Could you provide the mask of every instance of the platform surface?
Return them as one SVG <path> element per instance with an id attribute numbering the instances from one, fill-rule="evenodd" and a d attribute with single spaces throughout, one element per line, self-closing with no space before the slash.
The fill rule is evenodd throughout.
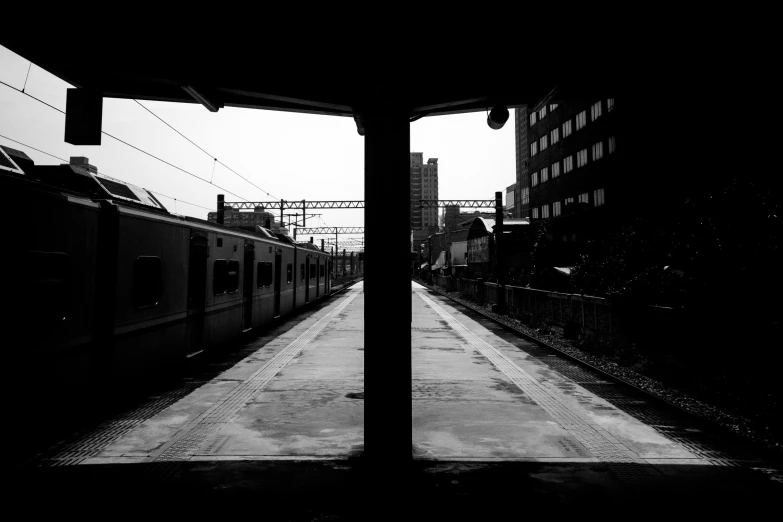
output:
<path id="1" fill-rule="evenodd" d="M 603 382 L 579 369 L 567 371 L 550 362 L 538 347 L 415 282 L 412 286 L 412 475 L 397 482 L 412 495 L 444 494 L 446 498 L 481 497 L 504 488 L 527 493 L 535 504 L 564 503 L 572 507 L 605 500 L 631 502 L 628 490 L 647 493 L 655 489 L 687 499 L 708 495 L 732 495 L 735 499 L 781 485 L 774 469 L 727 465 L 720 456 L 680 437 L 666 435 L 668 427 L 645 421 L 589 389 L 617 389 L 618 383 Z M 81 488 L 112 484 L 160 484 L 162 464 L 177 467 L 175 486 L 206 495 L 230 493 L 239 495 L 259 491 L 291 496 L 298 487 L 311 487 L 313 504 L 352 502 L 352 490 L 373 484 L 350 470 L 363 469 L 359 456 L 364 448 L 364 287 L 359 283 L 284 329 L 282 335 L 265 337 L 248 357 L 153 416 L 114 437 L 70 469 L 85 471 L 72 476 L 58 468 L 27 478 L 34 491 L 45 481 Z M 90 444 L 103 440 L 99 433 L 91 435 Z"/>

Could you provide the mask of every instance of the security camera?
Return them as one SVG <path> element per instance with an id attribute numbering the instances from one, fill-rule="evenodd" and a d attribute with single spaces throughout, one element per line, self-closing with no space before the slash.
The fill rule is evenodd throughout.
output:
<path id="1" fill-rule="evenodd" d="M 509 112 L 507 108 L 503 106 L 495 106 L 490 112 L 487 119 L 487 123 L 490 128 L 494 130 L 498 130 L 502 128 L 508 119 L 509 117 Z"/>

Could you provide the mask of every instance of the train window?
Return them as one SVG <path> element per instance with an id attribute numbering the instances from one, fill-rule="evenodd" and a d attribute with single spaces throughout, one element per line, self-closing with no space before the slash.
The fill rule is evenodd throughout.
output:
<path id="1" fill-rule="evenodd" d="M 226 293 L 227 281 L 227 264 L 226 260 L 215 260 L 213 267 L 213 294 L 217 295 Z"/>
<path id="2" fill-rule="evenodd" d="M 156 306 L 161 298 L 163 286 L 162 282 L 160 258 L 152 256 L 138 256 L 134 263 L 133 288 L 133 303 L 136 308 L 143 308 Z"/>
<path id="3" fill-rule="evenodd" d="M 315 264 L 310 264 L 310 279 L 315 279 L 316 277 L 316 271 Z"/>
<path id="4" fill-rule="evenodd" d="M 30 251 L 27 258 L 28 280 L 32 282 L 32 292 L 27 294 L 31 297 L 29 308 L 35 309 L 38 317 L 44 324 L 59 323 L 65 320 L 70 306 L 70 265 L 68 255 L 64 253 Z"/>
<path id="5" fill-rule="evenodd" d="M 229 293 L 238 291 L 239 285 L 239 261 L 232 260 L 227 262 L 227 271 L 226 288 Z"/>
<path id="6" fill-rule="evenodd" d="M 270 261 L 265 263 L 264 280 L 264 286 L 268 287 L 272 286 L 274 272 L 273 265 Z"/>
<path id="7" fill-rule="evenodd" d="M 300 274 L 300 280 L 304 280 L 305 278 L 305 264 L 301 264 L 300 267 L 301 276 Z"/>
<path id="8" fill-rule="evenodd" d="M 265 263 L 261 262 L 257 263 L 257 271 L 256 276 L 257 288 L 261 288 L 264 284 L 263 275 L 264 277 L 264 267 Z"/>
<path id="9" fill-rule="evenodd" d="M 287 263 L 287 283 L 291 283 L 293 279 L 293 265 L 289 263 L 288 265 Z"/>
<path id="10" fill-rule="evenodd" d="M 325 269 L 325 265 L 323 264 L 321 264 L 319 270 L 320 277 L 324 277 Z"/>

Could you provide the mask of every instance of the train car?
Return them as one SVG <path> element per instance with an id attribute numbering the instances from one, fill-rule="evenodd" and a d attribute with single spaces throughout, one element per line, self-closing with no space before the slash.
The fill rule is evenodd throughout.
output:
<path id="1" fill-rule="evenodd" d="M 248 231 L 221 226 L 207 221 L 170 214 L 149 191 L 76 165 L 37 166 L 22 152 L 0 146 L 0 185 L 10 205 L 10 215 L 16 218 L 7 237 L 3 264 L 13 298 L 5 303 L 4 332 L 19 332 L 24 341 L 12 346 L 12 363 L 40 370 L 48 384 L 42 388 L 73 404 L 88 407 L 87 397 L 112 398 L 177 374 L 190 358 L 219 349 L 249 331 L 326 296 L 330 291 L 328 255 L 310 244 L 299 244 L 263 229 Z"/>

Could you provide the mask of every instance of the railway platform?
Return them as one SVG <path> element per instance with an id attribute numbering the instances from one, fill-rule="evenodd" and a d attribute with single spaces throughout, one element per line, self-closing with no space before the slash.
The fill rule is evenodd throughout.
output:
<path id="1" fill-rule="evenodd" d="M 278 520 L 380 520 L 390 513 L 409 519 L 491 519 L 499 515 L 540 513 L 588 513 L 607 518 L 660 514 L 723 513 L 736 508 L 750 514 L 772 505 L 783 489 L 778 474 L 750 451 L 708 432 L 694 422 L 517 336 L 414 282 L 412 286 L 412 459 L 408 474 L 396 478 L 394 490 L 382 491 L 368 476 L 362 460 L 364 411 L 363 332 L 363 290 L 360 282 L 271 339 L 257 340 L 246 358 L 166 407 L 144 417 L 119 417 L 45 452 L 19 470 L 13 496 L 29 510 L 77 511 L 105 506 L 144 511 L 153 499 L 180 513 L 250 509 Z"/>

